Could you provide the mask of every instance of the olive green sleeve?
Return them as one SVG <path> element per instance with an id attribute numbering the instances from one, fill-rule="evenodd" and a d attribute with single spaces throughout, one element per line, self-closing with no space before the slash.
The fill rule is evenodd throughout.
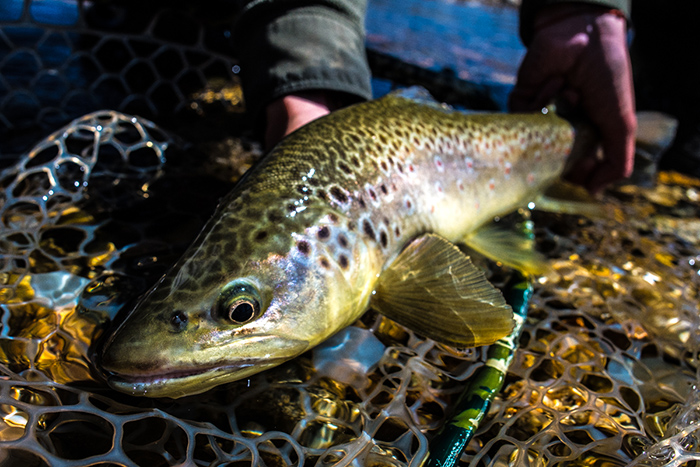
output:
<path id="1" fill-rule="evenodd" d="M 535 16 L 541 9 L 551 5 L 569 3 L 578 3 L 596 5 L 607 8 L 620 10 L 624 14 L 626 18 L 630 19 L 631 4 L 631 0 L 582 0 L 578 1 L 574 0 L 522 0 L 520 11 L 520 35 L 523 42 L 526 46 L 531 42 L 533 32 Z"/>
<path id="2" fill-rule="evenodd" d="M 247 108 L 256 119 L 260 116 L 265 105 L 276 98 L 299 91 L 324 89 L 345 93 L 347 103 L 371 98 L 370 73 L 366 58 L 364 21 L 367 0 L 253 0 L 243 1 L 233 28 L 235 45 L 241 68 L 241 76 Z"/>

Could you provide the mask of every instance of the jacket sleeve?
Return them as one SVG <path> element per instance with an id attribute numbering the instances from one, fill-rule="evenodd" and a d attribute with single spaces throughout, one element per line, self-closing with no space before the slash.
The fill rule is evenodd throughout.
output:
<path id="1" fill-rule="evenodd" d="M 364 22 L 367 0 L 244 0 L 239 3 L 239 12 L 233 28 L 233 37 L 240 64 L 246 106 L 257 121 L 266 104 L 279 97 L 299 91 L 324 89 L 345 93 L 347 103 L 371 98 L 370 73 L 366 58 Z"/>
<path id="2" fill-rule="evenodd" d="M 541 9 L 551 5 L 566 3 L 582 3 L 601 6 L 607 8 L 620 10 L 629 21 L 631 9 L 631 0 L 536 0 L 522 0 L 520 11 L 520 38 L 527 47 L 532 39 L 533 33 L 535 16 Z"/>

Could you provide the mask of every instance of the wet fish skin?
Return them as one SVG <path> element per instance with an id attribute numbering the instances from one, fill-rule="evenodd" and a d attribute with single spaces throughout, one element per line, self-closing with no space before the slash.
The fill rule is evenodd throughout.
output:
<path id="1" fill-rule="evenodd" d="M 100 361 L 113 388 L 137 395 L 177 397 L 202 392 L 221 383 L 244 378 L 295 357 L 356 320 L 368 307 L 379 276 L 413 239 L 431 231 L 455 243 L 486 223 L 527 203 L 559 176 L 572 145 L 574 132 L 568 123 L 553 115 L 465 114 L 393 95 L 342 110 L 309 124 L 285 139 L 245 176 L 220 205 L 195 242 L 173 268 L 145 295 L 107 342 Z M 257 300 L 254 320 L 237 325 L 226 318 L 226 312 L 237 299 L 238 290 L 247 301 L 241 310 L 250 311 Z"/>

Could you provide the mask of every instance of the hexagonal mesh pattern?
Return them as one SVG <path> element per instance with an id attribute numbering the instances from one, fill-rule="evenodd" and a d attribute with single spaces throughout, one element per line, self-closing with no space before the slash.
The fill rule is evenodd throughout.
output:
<path id="1" fill-rule="evenodd" d="M 168 8 L 166 3 L 152 2 L 135 6 L 135 2 L 98 2 L 39 0 L 12 0 L 0 5 L 0 137 L 3 142 L 2 154 L 18 154 L 27 150 L 41 137 L 80 116 L 104 108 L 112 109 L 173 122 L 193 136 L 199 132 L 210 135 L 212 125 L 231 130 L 243 110 L 241 88 L 230 84 L 236 82 L 236 64 L 232 58 L 225 5 L 216 5 L 217 21 L 204 21 L 205 8 L 188 10 Z M 201 119 L 204 111 L 208 114 L 206 123 Z"/>

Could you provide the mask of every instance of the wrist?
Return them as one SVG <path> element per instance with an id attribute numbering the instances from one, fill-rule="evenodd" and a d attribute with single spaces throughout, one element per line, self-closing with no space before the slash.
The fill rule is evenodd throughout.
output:
<path id="1" fill-rule="evenodd" d="M 341 106 L 333 91 L 311 90 L 298 92 L 281 97 L 271 102 L 266 109 L 267 122 L 266 127 L 265 142 L 268 149 L 275 145 L 282 138 L 308 123 L 327 114 Z"/>

